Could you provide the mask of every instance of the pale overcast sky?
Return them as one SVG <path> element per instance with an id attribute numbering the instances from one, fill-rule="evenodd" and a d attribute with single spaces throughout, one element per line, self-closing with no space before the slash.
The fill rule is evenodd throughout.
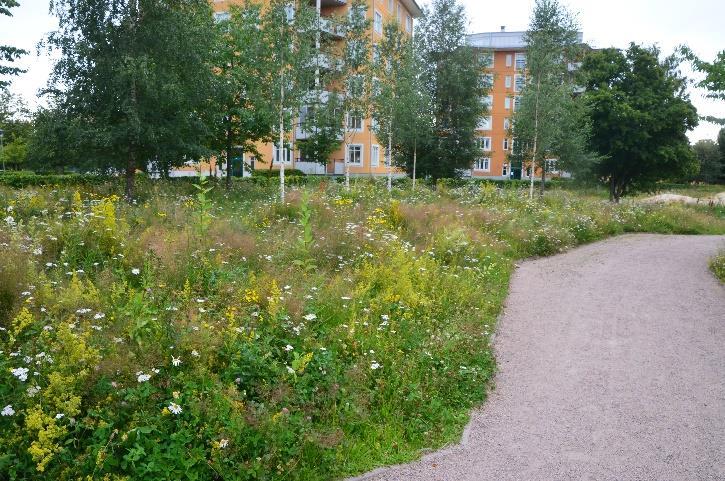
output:
<path id="1" fill-rule="evenodd" d="M 722 22 L 725 17 L 725 0 L 691 0 L 684 2 L 677 0 L 563 0 L 564 4 L 577 13 L 586 42 L 597 48 L 613 46 L 623 48 L 633 41 L 642 44 L 658 44 L 667 55 L 679 44 L 688 44 L 702 59 L 713 60 L 718 51 L 725 49 L 725 29 Z M 50 61 L 44 53 L 36 56 L 36 44 L 47 33 L 58 25 L 48 11 L 48 0 L 20 0 L 20 6 L 12 10 L 14 18 L 0 17 L 0 44 L 10 44 L 32 51 L 18 64 L 29 71 L 14 80 L 12 90 L 24 96 L 31 106 L 36 106 L 36 91 L 45 85 L 50 69 Z M 470 33 L 497 31 L 504 25 L 510 31 L 526 29 L 534 0 L 461 0 L 468 12 Z M 692 89 L 691 98 L 701 115 L 725 116 L 725 103 L 704 99 L 704 92 Z M 720 127 L 703 122 L 690 135 L 691 139 L 715 138 Z M 426 5 L 429 1 L 418 2 Z"/>

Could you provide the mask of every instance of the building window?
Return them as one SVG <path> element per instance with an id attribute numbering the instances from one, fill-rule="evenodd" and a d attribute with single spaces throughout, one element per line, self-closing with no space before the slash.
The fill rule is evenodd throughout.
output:
<path id="1" fill-rule="evenodd" d="M 494 68 L 494 64 L 495 56 L 493 52 L 489 52 L 485 55 L 487 55 L 486 60 L 486 67 L 489 68 L 493 69 Z"/>
<path id="2" fill-rule="evenodd" d="M 492 117 L 490 116 L 486 116 L 481 119 L 479 123 L 478 128 L 480 130 L 491 130 L 492 126 Z"/>
<path id="3" fill-rule="evenodd" d="M 509 150 L 509 140 L 508 138 L 504 138 L 503 141 L 503 150 Z"/>
<path id="4" fill-rule="evenodd" d="M 508 164 L 503 164 L 502 169 L 502 175 L 503 177 L 507 177 L 508 175 Z"/>
<path id="5" fill-rule="evenodd" d="M 380 150 L 380 146 L 378 145 L 372 145 L 371 148 L 371 166 L 374 167 L 378 167 L 379 165 Z"/>
<path id="6" fill-rule="evenodd" d="M 386 167 L 390 166 L 390 149 L 389 149 L 386 147 L 384 151 L 384 164 Z"/>
<path id="7" fill-rule="evenodd" d="M 214 19 L 216 22 L 220 22 L 230 20 L 230 13 L 225 11 L 223 12 L 215 12 L 214 15 Z"/>
<path id="8" fill-rule="evenodd" d="M 374 13 L 374 31 L 379 34 L 383 34 L 383 17 L 381 13 L 376 10 Z"/>
<path id="9" fill-rule="evenodd" d="M 494 86 L 494 75 L 489 73 L 490 74 L 484 74 L 484 86 L 489 89 L 492 89 Z"/>
<path id="10" fill-rule="evenodd" d="M 547 172 L 554 173 L 558 173 L 557 164 L 557 159 L 546 159 L 545 162 L 545 167 Z"/>
<path id="11" fill-rule="evenodd" d="M 283 164 L 291 164 L 292 153 L 287 144 L 283 146 L 282 153 Z M 280 150 L 278 144 L 273 144 L 273 163 L 280 163 L 279 158 L 279 154 Z"/>
<path id="12" fill-rule="evenodd" d="M 511 76 L 506 76 L 505 79 L 505 87 L 506 89 L 510 89 L 512 85 L 512 80 Z"/>
<path id="13" fill-rule="evenodd" d="M 478 171 L 483 171 L 487 172 L 490 171 L 490 158 L 488 157 L 483 157 L 475 160 L 473 170 Z"/>
<path id="14" fill-rule="evenodd" d="M 515 63 L 516 69 L 520 70 L 524 70 L 526 67 L 527 62 L 527 58 L 525 53 L 516 53 L 515 56 Z"/>
<path id="15" fill-rule="evenodd" d="M 493 95 L 489 95 L 485 97 L 484 103 L 488 109 L 491 109 L 493 106 Z"/>
<path id="16" fill-rule="evenodd" d="M 380 48 L 378 44 L 373 44 L 372 47 L 372 60 L 374 65 L 378 65 L 381 59 L 381 55 Z"/>
<path id="17" fill-rule="evenodd" d="M 508 118 L 504 118 L 503 126 L 505 131 L 508 131 L 510 128 L 510 119 Z"/>
<path id="18" fill-rule="evenodd" d="M 505 109 L 509 110 L 510 108 L 511 110 L 511 99 L 510 97 L 506 97 L 505 100 Z"/>
<path id="19" fill-rule="evenodd" d="M 393 10 L 393 0 L 388 0 L 388 9 L 391 14 Z"/>
<path id="20" fill-rule="evenodd" d="M 406 14 L 406 22 L 405 27 L 407 32 L 410 33 L 412 30 L 412 17 L 408 14 Z"/>
<path id="21" fill-rule="evenodd" d="M 485 151 L 491 151 L 491 137 L 477 137 L 476 140 L 476 144 L 477 148 L 482 150 Z"/>
<path id="22" fill-rule="evenodd" d="M 350 114 L 348 118 L 347 126 L 348 130 L 362 131 L 363 127 L 363 121 L 362 116 L 355 114 Z"/>
<path id="23" fill-rule="evenodd" d="M 511 54 L 507 54 L 506 57 L 506 67 L 511 67 L 512 65 L 513 58 Z"/>
<path id="24" fill-rule="evenodd" d="M 521 96 L 518 95 L 514 97 L 514 111 L 518 111 L 520 109 L 521 105 Z"/>
<path id="25" fill-rule="evenodd" d="M 360 144 L 352 144 L 348 146 L 348 153 L 347 158 L 348 164 L 362 166 L 363 152 L 363 146 Z"/>
<path id="26" fill-rule="evenodd" d="M 514 83 L 514 91 L 516 92 L 520 92 L 523 90 L 525 83 L 525 75 L 516 74 L 514 77 L 515 82 Z"/>

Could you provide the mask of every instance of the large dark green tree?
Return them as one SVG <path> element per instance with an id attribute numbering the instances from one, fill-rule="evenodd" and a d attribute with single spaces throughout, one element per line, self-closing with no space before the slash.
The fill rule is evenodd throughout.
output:
<path id="1" fill-rule="evenodd" d="M 0 45 L 0 89 L 6 88 L 9 84 L 9 80 L 4 80 L 3 77 L 8 77 L 16 75 L 25 71 L 17 67 L 11 64 L 23 55 L 29 53 L 22 49 L 8 45 Z M 17 0 L 0 0 L 0 16 L 4 16 L 13 17 L 10 9 L 19 6 Z"/>
<path id="2" fill-rule="evenodd" d="M 27 143 L 32 131 L 32 123 L 29 109 L 21 97 L 12 94 L 5 90 L 0 90 L 0 130 L 3 130 L 3 148 L 0 152 L 0 164 L 3 168 L 16 170 L 24 167 L 25 162 L 27 155 Z"/>
<path id="3" fill-rule="evenodd" d="M 660 61 L 660 50 L 631 44 L 626 51 L 611 48 L 591 53 L 585 57 L 582 68 L 586 89 L 585 98 L 590 110 L 592 128 L 591 147 L 603 156 L 593 168 L 592 173 L 609 186 L 611 200 L 618 201 L 625 194 L 651 185 L 658 180 L 688 176 L 694 173 L 697 165 L 686 134 L 698 124 L 697 113 L 686 92 L 687 83 L 678 70 L 678 62 L 673 56 Z"/>
<path id="4" fill-rule="evenodd" d="M 467 23 L 463 6 L 455 0 L 434 0 L 429 8 L 424 8 L 424 15 L 416 29 L 417 42 L 424 68 L 422 84 L 430 101 L 430 130 L 426 132 L 422 127 L 418 140 L 417 171 L 419 176 L 434 179 L 460 176 L 463 171 L 469 169 L 480 153 L 475 142 L 475 133 L 478 123 L 487 111 L 484 101 L 488 91 L 484 74 L 484 58 L 466 43 Z"/>
<path id="5" fill-rule="evenodd" d="M 94 167 L 99 170 L 125 172 L 125 197 L 133 198 L 135 172 L 153 159 L 172 151 L 176 162 L 197 158 L 206 153 L 202 147 L 206 134 L 203 112 L 207 108 L 212 79 L 211 65 L 214 29 L 210 6 L 205 0 L 55 0 L 50 4 L 59 21 L 59 30 L 49 35 L 49 44 L 59 50 L 60 56 L 54 67 L 51 83 L 59 110 L 81 130 L 78 149 L 97 161 Z"/>

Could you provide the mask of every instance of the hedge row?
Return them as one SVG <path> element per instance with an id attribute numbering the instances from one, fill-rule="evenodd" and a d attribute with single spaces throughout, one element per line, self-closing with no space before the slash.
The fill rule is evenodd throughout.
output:
<path id="1" fill-rule="evenodd" d="M 22 171 L 12 171 L 0 173 L 0 185 L 3 185 L 14 188 L 23 188 L 33 186 L 37 186 L 56 185 L 60 186 L 79 185 L 97 185 L 102 184 L 110 180 L 110 177 L 91 174 L 37 174 L 32 172 Z"/>

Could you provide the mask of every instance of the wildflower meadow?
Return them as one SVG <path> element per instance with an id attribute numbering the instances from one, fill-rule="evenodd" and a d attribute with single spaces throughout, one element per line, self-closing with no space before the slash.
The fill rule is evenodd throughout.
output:
<path id="1" fill-rule="evenodd" d="M 417 457 L 421 451 L 457 440 L 472 408 L 483 401 L 496 367 L 491 343 L 515 262 L 521 258 L 554 254 L 570 247 L 626 232 L 725 233 L 725 212 L 722 207 L 616 205 L 572 189 L 554 188 L 542 199 L 529 200 L 525 189 L 480 183 L 432 187 L 401 182 L 389 194 L 383 181 L 356 180 L 349 191 L 329 178 L 293 185 L 285 203 L 279 202 L 275 183 L 237 181 L 229 192 L 212 181 L 140 181 L 136 203 L 122 202 L 120 182 L 56 186 L 0 187 L 0 471 L 2 479 L 103 480 L 329 480 Z"/>

